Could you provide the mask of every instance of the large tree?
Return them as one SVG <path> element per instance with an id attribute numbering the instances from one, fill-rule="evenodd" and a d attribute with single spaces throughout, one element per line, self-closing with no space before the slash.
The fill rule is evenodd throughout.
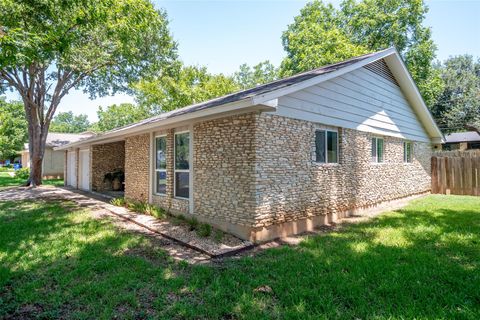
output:
<path id="1" fill-rule="evenodd" d="M 170 68 L 169 73 L 165 73 L 153 79 L 147 79 L 141 81 L 135 85 L 137 102 L 142 106 L 150 108 L 152 114 L 157 114 L 165 111 L 169 111 L 192 104 L 197 103 L 221 96 L 238 90 L 240 89 L 233 79 L 234 78 L 220 74 L 210 74 L 205 67 L 193 66 L 184 66 L 178 62 L 175 67 Z"/>
<path id="2" fill-rule="evenodd" d="M 18 155 L 18 152 L 23 149 L 23 145 L 27 140 L 27 123 L 25 119 L 23 104 L 19 102 L 7 102 L 4 98 L 0 98 L 0 159 L 10 159 Z"/>
<path id="3" fill-rule="evenodd" d="M 97 114 L 99 121 L 92 126 L 92 130 L 103 132 L 119 127 L 123 126 L 142 120 L 151 116 L 152 114 L 150 109 L 143 106 L 137 106 L 133 104 L 127 103 L 123 103 L 118 105 L 114 104 L 104 109 L 100 106 Z"/>
<path id="4" fill-rule="evenodd" d="M 150 0 L 0 0 L 0 87 L 16 90 L 20 95 L 24 106 L 28 127 L 31 166 L 29 184 L 34 185 L 41 185 L 42 165 L 46 139 L 50 124 L 61 100 L 72 88 L 83 88 L 92 97 L 109 94 L 122 90 L 128 90 L 128 84 L 138 81 L 140 77 L 148 77 L 162 72 L 176 57 L 176 46 L 169 34 L 166 15 L 163 11 L 156 10 Z"/>
<path id="5" fill-rule="evenodd" d="M 240 88 L 244 89 L 248 89 L 266 83 L 276 80 L 278 77 L 278 70 L 270 61 L 266 60 L 257 64 L 252 67 L 246 64 L 240 65 L 239 70 L 234 73 L 234 79 Z"/>
<path id="6" fill-rule="evenodd" d="M 443 64 L 437 66 L 445 85 L 445 87 L 432 109 L 432 113 L 443 132 L 471 130 L 471 126 L 480 128 L 480 59 L 475 59 L 469 55 L 462 55 L 447 59 Z"/>
<path id="7" fill-rule="evenodd" d="M 283 76 L 304 71 L 350 58 L 361 54 L 395 46 L 405 61 L 427 104 L 431 107 L 442 88 L 442 83 L 438 73 L 432 66 L 435 55 L 436 47 L 431 37 L 431 29 L 423 24 L 428 9 L 423 0 L 343 0 L 338 10 L 330 4 L 325 4 L 321 1 L 314 1 L 308 4 L 301 10 L 300 14 L 282 35 L 282 40 L 287 56 L 282 63 L 281 72 Z"/>
<path id="8" fill-rule="evenodd" d="M 82 132 L 87 131 L 91 124 L 90 123 L 86 114 L 74 115 L 72 111 L 66 112 L 59 112 L 53 119 L 50 126 L 50 131 L 54 132 L 73 133 L 78 133 Z"/>

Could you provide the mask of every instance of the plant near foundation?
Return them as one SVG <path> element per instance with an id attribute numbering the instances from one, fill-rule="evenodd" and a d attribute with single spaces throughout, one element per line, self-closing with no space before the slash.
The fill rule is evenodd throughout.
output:
<path id="1" fill-rule="evenodd" d="M 110 203 L 110 204 L 121 207 L 125 207 L 126 205 L 126 201 L 124 197 L 119 197 L 121 198 L 116 198 L 111 200 Z"/>
<path id="2" fill-rule="evenodd" d="M 198 220 L 194 217 L 190 218 L 185 218 L 185 220 L 189 226 L 190 231 L 193 231 L 197 229 L 199 225 L 199 224 Z"/>
<path id="3" fill-rule="evenodd" d="M 163 219 L 166 217 L 166 212 L 164 209 L 154 205 L 148 204 L 146 204 L 144 213 L 156 217 L 154 218 Z"/>
<path id="4" fill-rule="evenodd" d="M 208 237 L 211 235 L 212 231 L 212 226 L 208 224 L 204 223 L 200 223 L 196 231 L 199 236 L 204 237 Z"/>
<path id="5" fill-rule="evenodd" d="M 110 204 L 121 207 L 125 207 L 132 211 L 139 213 L 147 214 L 159 219 L 163 219 L 167 216 L 167 212 L 163 209 L 159 207 L 145 202 L 133 201 L 129 201 L 122 197 L 120 198 L 111 199 Z"/>
<path id="6" fill-rule="evenodd" d="M 220 231 L 222 230 L 215 229 L 214 231 L 214 235 L 213 236 L 215 241 L 217 242 L 221 242 L 224 236 L 224 232 Z"/>

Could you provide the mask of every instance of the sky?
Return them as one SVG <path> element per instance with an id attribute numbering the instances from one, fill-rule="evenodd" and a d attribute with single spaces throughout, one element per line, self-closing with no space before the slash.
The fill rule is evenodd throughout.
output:
<path id="1" fill-rule="evenodd" d="M 170 30 L 179 47 L 180 58 L 188 65 L 204 65 L 213 73 L 233 74 L 243 62 L 252 65 L 268 59 L 277 67 L 285 55 L 281 42 L 281 35 L 307 1 L 295 0 L 278 0 L 244 1 L 220 0 L 213 1 L 155 0 L 155 5 L 166 10 L 170 23 Z M 451 56 L 467 53 L 480 58 L 480 0 L 462 1 L 452 0 L 451 1 L 427 1 L 429 9 L 424 23 L 432 28 L 432 36 L 438 48 L 437 59 L 444 60 Z M 76 114 L 87 114 L 92 122 L 97 120 L 96 112 L 98 107 L 125 102 L 134 102 L 134 98 L 122 94 L 91 100 L 82 91 L 72 91 L 61 102 L 58 111 L 72 111 Z M 18 97 L 14 94 L 8 94 L 7 98 L 14 99 Z M 335 5 L 340 1 L 332 1 Z"/>

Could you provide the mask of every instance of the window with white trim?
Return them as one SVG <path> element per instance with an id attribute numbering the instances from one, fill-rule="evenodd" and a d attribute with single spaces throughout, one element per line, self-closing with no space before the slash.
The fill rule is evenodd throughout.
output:
<path id="1" fill-rule="evenodd" d="M 174 151 L 174 171 L 175 197 L 185 198 L 189 198 L 190 167 L 189 159 L 190 155 L 189 153 L 190 143 L 190 132 L 183 132 L 175 134 Z"/>
<path id="2" fill-rule="evenodd" d="M 412 142 L 405 141 L 404 144 L 404 162 L 407 163 L 411 163 L 413 158 L 413 146 Z"/>
<path id="3" fill-rule="evenodd" d="M 381 163 L 384 161 L 384 142 L 383 138 L 373 137 L 372 140 L 372 162 Z"/>
<path id="4" fill-rule="evenodd" d="M 317 163 L 338 163 L 338 132 L 334 131 L 326 130 L 315 130 L 315 159 Z"/>
<path id="5" fill-rule="evenodd" d="M 166 194 L 166 180 L 167 176 L 166 167 L 166 160 L 167 136 L 160 136 L 155 138 L 155 152 L 156 156 L 155 173 L 155 185 L 156 187 L 155 192 L 158 194 Z"/>

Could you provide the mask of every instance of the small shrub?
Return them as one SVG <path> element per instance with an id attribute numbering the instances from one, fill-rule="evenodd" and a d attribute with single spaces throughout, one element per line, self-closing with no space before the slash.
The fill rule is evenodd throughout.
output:
<path id="1" fill-rule="evenodd" d="M 29 174 L 30 172 L 28 167 L 24 168 L 22 168 L 16 171 L 15 172 L 14 177 L 15 175 L 15 178 L 23 179 L 27 179 L 29 178 Z"/>
<path id="2" fill-rule="evenodd" d="M 197 229 L 199 225 L 199 224 L 198 220 L 194 217 L 190 218 L 186 218 L 186 221 L 189 226 L 191 232 L 192 231 L 193 231 Z"/>
<path id="3" fill-rule="evenodd" d="M 162 219 L 166 217 L 166 213 L 164 209 L 161 208 L 154 205 L 147 204 L 145 207 L 145 211 L 144 213 L 155 217 L 159 219 Z"/>
<path id="4" fill-rule="evenodd" d="M 197 230 L 197 234 L 202 237 L 208 237 L 211 235 L 212 229 L 211 225 L 204 223 L 200 223 Z"/>
<path id="5" fill-rule="evenodd" d="M 223 238 L 224 234 L 221 230 L 215 229 L 214 234 L 214 240 L 217 242 L 221 242 Z"/>
<path id="6" fill-rule="evenodd" d="M 121 197 L 119 198 L 115 198 L 110 201 L 111 204 L 117 206 L 121 207 L 125 207 L 126 206 L 126 202 L 125 198 Z"/>

